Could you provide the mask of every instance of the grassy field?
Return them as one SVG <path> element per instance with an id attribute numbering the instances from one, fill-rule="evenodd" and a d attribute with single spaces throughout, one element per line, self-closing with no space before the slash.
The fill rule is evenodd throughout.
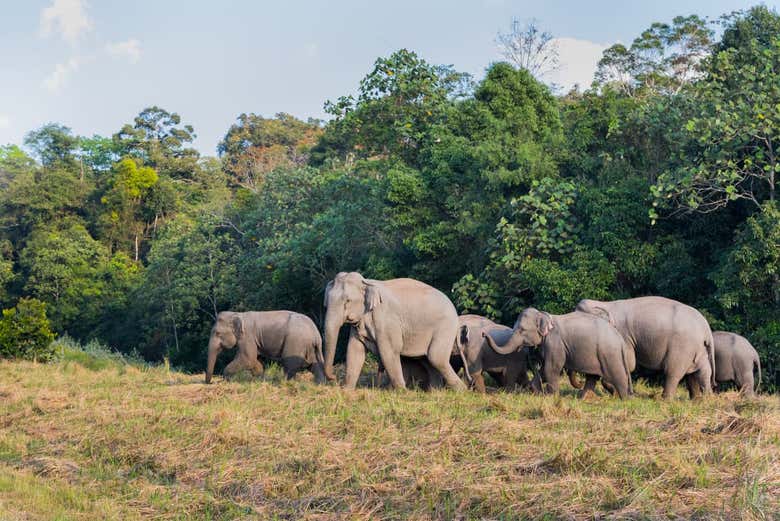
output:
<path id="1" fill-rule="evenodd" d="M 88 358 L 46 365 L 23 362 L 0 362 L 0 519 L 417 519 L 678 519 L 780 519 L 780 407 L 777 396 L 741 402 L 733 392 L 693 404 L 682 397 L 668 404 L 657 400 L 660 390 L 637 384 L 638 396 L 624 402 L 605 396 L 578 402 L 569 391 L 560 397 L 501 394 L 394 392 L 367 388 L 352 392 L 314 385 L 305 378 L 285 383 L 276 372 L 257 382 L 202 384 L 202 376 L 172 372 L 163 367 L 143 368 L 117 363 L 94 363 Z"/>

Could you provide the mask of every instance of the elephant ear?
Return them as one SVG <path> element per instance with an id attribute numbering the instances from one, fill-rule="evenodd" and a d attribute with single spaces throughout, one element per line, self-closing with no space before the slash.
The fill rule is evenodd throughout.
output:
<path id="1" fill-rule="evenodd" d="M 610 323 L 613 327 L 615 324 L 610 313 L 604 308 L 599 306 L 594 306 L 591 313 L 605 320 Z"/>
<path id="2" fill-rule="evenodd" d="M 546 337 L 549 333 L 554 327 L 551 315 L 544 312 L 540 312 L 537 319 L 537 326 L 539 333 L 542 337 Z"/>
<path id="3" fill-rule="evenodd" d="M 366 312 L 369 312 L 376 308 L 382 301 L 381 292 L 379 287 L 371 283 L 367 283 L 365 291 L 365 300 Z"/>
<path id="4" fill-rule="evenodd" d="M 334 282 L 333 280 L 332 280 L 327 283 L 324 293 L 323 301 L 323 305 L 326 309 L 327 307 L 328 299 L 328 295 L 333 286 Z"/>
<path id="5" fill-rule="evenodd" d="M 467 345 L 469 341 L 470 334 L 469 327 L 466 325 L 462 325 L 460 328 L 459 333 L 459 337 L 461 345 Z"/>
<path id="6" fill-rule="evenodd" d="M 235 314 L 232 319 L 232 325 L 234 334 L 238 340 L 242 337 L 244 329 L 242 318 L 239 314 Z"/>

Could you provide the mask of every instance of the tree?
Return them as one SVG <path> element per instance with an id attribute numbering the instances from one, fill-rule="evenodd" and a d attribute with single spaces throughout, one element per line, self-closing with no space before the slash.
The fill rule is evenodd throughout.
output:
<path id="1" fill-rule="evenodd" d="M 25 144 L 33 150 L 40 160 L 42 165 L 47 168 L 56 167 L 72 170 L 77 169 L 77 162 L 75 156 L 75 152 L 78 146 L 78 138 L 72 135 L 71 129 L 65 126 L 53 123 L 49 123 L 37 130 L 29 132 L 25 138 Z"/>
<path id="2" fill-rule="evenodd" d="M 312 151 L 313 164 L 321 164 L 328 158 L 348 159 L 353 158 L 379 158 L 398 157 L 413 164 L 430 128 L 444 118 L 451 105 L 451 101 L 467 93 L 471 85 L 470 76 L 455 71 L 451 66 L 434 66 L 419 58 L 416 53 L 402 49 L 387 57 L 377 59 L 371 72 L 361 80 L 357 100 L 351 96 L 340 97 L 336 102 L 327 101 L 324 109 L 334 118 L 327 126 L 318 146 Z"/>
<path id="3" fill-rule="evenodd" d="M 689 119 L 685 126 L 691 145 L 681 147 L 681 152 L 687 160 L 678 168 L 665 172 L 653 189 L 656 205 L 671 204 L 673 211 L 713 212 L 734 201 L 745 200 L 759 208 L 766 198 L 774 202 L 776 178 L 780 170 L 780 125 L 780 38 L 775 38 L 764 48 L 757 40 L 744 47 L 727 49 L 714 56 L 709 65 L 706 80 L 701 83 L 698 94 L 700 115 Z"/>
<path id="4" fill-rule="evenodd" d="M 25 277 L 24 292 L 45 302 L 50 306 L 52 325 L 56 331 L 63 332 L 75 326 L 78 331 L 84 331 L 99 321 L 102 296 L 105 289 L 105 281 L 102 275 L 109 255 L 104 246 L 93 239 L 82 223 L 71 221 L 62 221 L 34 231 L 27 240 L 26 246 L 20 253 L 19 263 Z"/>
<path id="5" fill-rule="evenodd" d="M 558 69 L 560 65 L 558 47 L 551 33 L 540 29 L 536 20 L 531 20 L 523 25 L 520 20 L 515 18 L 511 22 L 509 31 L 505 33 L 499 33 L 496 38 L 496 42 L 503 57 L 515 66 L 526 70 L 537 79 L 540 80 L 548 74 Z"/>
<path id="6" fill-rule="evenodd" d="M 187 179 L 191 177 L 199 156 L 198 151 L 187 146 L 196 138 L 192 125 L 181 125 L 181 117 L 176 113 L 171 113 L 157 106 L 144 109 L 134 120 L 134 124 L 125 124 L 120 131 L 112 137 L 121 152 L 120 155 L 129 155 L 141 160 L 145 164 L 174 179 Z"/>
<path id="7" fill-rule="evenodd" d="M 241 114 L 238 118 L 238 122 L 232 125 L 218 147 L 218 152 L 222 156 L 224 168 L 234 183 L 245 188 L 255 191 L 261 186 L 266 175 L 275 168 L 301 166 L 308 162 L 308 153 L 323 131 L 318 121 L 303 122 L 288 114 L 280 113 L 270 120 L 254 114 Z"/>
<path id="8" fill-rule="evenodd" d="M 712 45 L 713 30 L 709 26 L 708 21 L 696 15 L 675 17 L 670 24 L 654 23 L 627 47 L 622 44 L 616 44 L 605 50 L 599 63 L 595 78 L 596 83 L 602 86 L 612 84 L 625 94 L 631 96 L 639 96 L 658 93 L 668 93 L 675 94 L 700 77 L 703 60 L 708 56 Z"/>
<path id="9" fill-rule="evenodd" d="M 125 158 L 114 165 L 113 172 L 114 174 L 107 191 L 101 198 L 101 203 L 106 206 L 107 211 L 102 217 L 101 221 L 105 236 L 111 241 L 112 245 L 120 244 L 125 245 L 128 240 L 132 241 L 132 249 L 136 262 L 140 257 L 141 241 L 148 226 L 148 214 L 144 215 L 144 203 L 152 188 L 158 184 L 159 179 L 155 170 L 147 166 L 139 166 L 134 159 Z"/>
<path id="10" fill-rule="evenodd" d="M 0 190 L 5 190 L 15 177 L 26 172 L 33 171 L 36 167 L 35 161 L 16 145 L 0 146 Z"/>
<path id="11" fill-rule="evenodd" d="M 150 359 L 159 360 L 166 355 L 175 363 L 192 368 L 201 363 L 203 340 L 219 312 L 226 309 L 240 309 L 242 296 L 236 292 L 241 289 L 237 284 L 234 260 L 237 254 L 232 236 L 207 221 L 196 222 L 180 217 L 169 222 L 151 249 L 143 281 L 133 294 L 133 322 L 140 324 L 142 337 L 138 338 L 142 352 Z"/>

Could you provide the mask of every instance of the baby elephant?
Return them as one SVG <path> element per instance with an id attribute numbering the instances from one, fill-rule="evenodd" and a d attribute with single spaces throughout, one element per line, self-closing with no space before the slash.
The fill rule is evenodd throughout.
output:
<path id="1" fill-rule="evenodd" d="M 307 367 L 313 372 L 316 383 L 324 383 L 325 379 L 321 336 L 313 321 L 307 316 L 290 311 L 236 312 L 226 311 L 219 314 L 211 332 L 208 348 L 208 360 L 205 378 L 206 383 L 210 383 L 218 354 L 225 349 L 231 349 L 238 344 L 238 351 L 233 361 L 226 366 L 224 372 L 225 377 L 229 377 L 243 370 L 249 370 L 255 377 L 263 374 L 263 366 L 258 356 L 281 361 L 288 379 L 293 378 L 297 372 Z"/>
<path id="2" fill-rule="evenodd" d="M 721 384 L 733 381 L 742 393 L 746 396 L 753 396 L 755 390 L 761 384 L 761 368 L 759 356 L 757 352 L 747 339 L 737 334 L 723 331 L 713 332 L 716 370 L 716 383 Z M 758 385 L 754 386 L 754 367 L 758 372 Z"/>
<path id="3" fill-rule="evenodd" d="M 499 354 L 507 354 L 518 350 L 525 346 L 539 347 L 543 363 L 543 378 L 550 392 L 557 393 L 560 374 L 563 369 L 584 373 L 588 379 L 580 394 L 581 398 L 591 391 L 600 377 L 604 383 L 613 386 L 622 400 L 633 393 L 630 374 L 636 363 L 634 354 L 618 331 L 607 321 L 597 316 L 582 312 L 574 312 L 563 315 L 553 315 L 528 307 L 519 316 L 514 325 L 512 335 L 503 346 L 498 346 L 489 335 L 483 334 L 489 345 Z"/>

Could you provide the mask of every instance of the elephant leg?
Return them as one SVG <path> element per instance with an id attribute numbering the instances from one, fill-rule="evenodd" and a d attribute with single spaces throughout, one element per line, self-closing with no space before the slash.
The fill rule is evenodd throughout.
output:
<path id="1" fill-rule="evenodd" d="M 505 391 L 509 392 L 513 392 L 517 389 L 518 385 L 518 380 L 521 376 L 521 372 L 518 367 L 510 366 L 505 369 L 504 375 L 504 387 Z M 527 375 L 524 376 L 527 382 Z"/>
<path id="2" fill-rule="evenodd" d="M 579 393 L 579 398 L 584 399 L 591 393 L 595 395 L 595 387 L 599 379 L 597 376 L 591 375 L 586 375 L 586 380 Z"/>
<path id="3" fill-rule="evenodd" d="M 528 371 L 527 366 L 523 364 L 523 365 L 510 369 L 516 373 L 515 381 L 518 386 L 523 389 L 530 389 L 530 381 L 528 377 Z"/>
<path id="4" fill-rule="evenodd" d="M 481 371 L 475 374 L 473 373 L 471 374 L 473 381 L 473 386 L 475 391 L 481 393 L 486 393 L 486 388 L 485 384 L 484 377 Z"/>
<path id="5" fill-rule="evenodd" d="M 712 394 L 712 369 L 709 363 L 705 363 L 695 374 L 694 377 L 697 382 L 700 389 L 703 392 L 704 396 L 708 396 Z"/>
<path id="6" fill-rule="evenodd" d="M 754 378 L 751 366 L 751 370 L 742 374 L 737 374 L 736 383 L 741 393 L 746 397 L 754 397 Z"/>
<path id="7" fill-rule="evenodd" d="M 444 379 L 448 387 L 455 390 L 466 390 L 466 387 L 462 380 L 456 374 L 449 362 L 451 353 L 452 339 L 440 335 L 433 338 L 429 347 L 427 356 L 430 363 L 441 375 Z"/>
<path id="8" fill-rule="evenodd" d="M 531 391 L 535 394 L 541 394 L 543 391 L 543 384 L 540 372 L 536 371 L 530 385 Z"/>
<path id="9" fill-rule="evenodd" d="M 297 373 L 301 371 L 305 365 L 305 361 L 298 357 L 290 357 L 283 360 L 283 366 L 285 371 L 285 375 L 288 380 L 293 379 Z"/>
<path id="10" fill-rule="evenodd" d="M 605 382 L 602 378 L 601 383 L 602 387 L 611 395 L 615 396 L 614 395 L 616 391 L 615 387 L 611 384 L 607 382 Z"/>
<path id="11" fill-rule="evenodd" d="M 238 373 L 245 368 L 244 365 L 239 357 L 235 357 L 223 370 L 223 375 L 225 379 L 230 379 Z"/>
<path id="12" fill-rule="evenodd" d="M 383 364 L 388 375 L 392 386 L 396 389 L 405 389 L 406 385 L 403 372 L 403 367 L 401 361 L 400 356 L 387 356 L 389 357 L 382 356 Z"/>
<path id="13" fill-rule="evenodd" d="M 667 371 L 665 375 L 664 388 L 662 396 L 664 400 L 673 400 L 675 396 L 680 381 L 685 375 L 680 371 L 672 371 L 667 369 Z"/>
<path id="14" fill-rule="evenodd" d="M 702 395 L 702 391 L 700 387 L 695 373 L 692 373 L 685 376 L 685 384 L 689 394 L 689 398 L 692 400 L 700 399 Z"/>
<path id="15" fill-rule="evenodd" d="M 314 380 L 316 384 L 323 384 L 327 381 L 324 373 L 324 369 L 321 363 L 316 362 L 311 365 L 311 371 L 314 376 Z"/>
<path id="16" fill-rule="evenodd" d="M 545 394 L 557 394 L 559 390 L 559 380 L 562 368 L 557 365 L 553 367 L 552 363 L 545 361 L 542 371 L 544 382 L 547 385 L 542 385 L 542 388 Z"/>
<path id="17" fill-rule="evenodd" d="M 350 336 L 347 348 L 346 365 L 346 372 L 344 384 L 344 389 L 355 389 L 363 366 L 365 362 L 366 350 L 365 346 L 354 336 Z"/>
<path id="18" fill-rule="evenodd" d="M 254 361 L 254 362 L 250 368 L 251 373 L 255 377 L 259 377 L 263 375 L 264 373 L 264 367 L 262 363 L 259 358 Z"/>
<path id="19" fill-rule="evenodd" d="M 440 373 L 434 368 L 426 361 L 423 361 L 423 364 L 427 373 L 428 383 L 428 388 L 425 390 L 431 389 L 435 389 L 442 388 L 446 385 Z"/>

